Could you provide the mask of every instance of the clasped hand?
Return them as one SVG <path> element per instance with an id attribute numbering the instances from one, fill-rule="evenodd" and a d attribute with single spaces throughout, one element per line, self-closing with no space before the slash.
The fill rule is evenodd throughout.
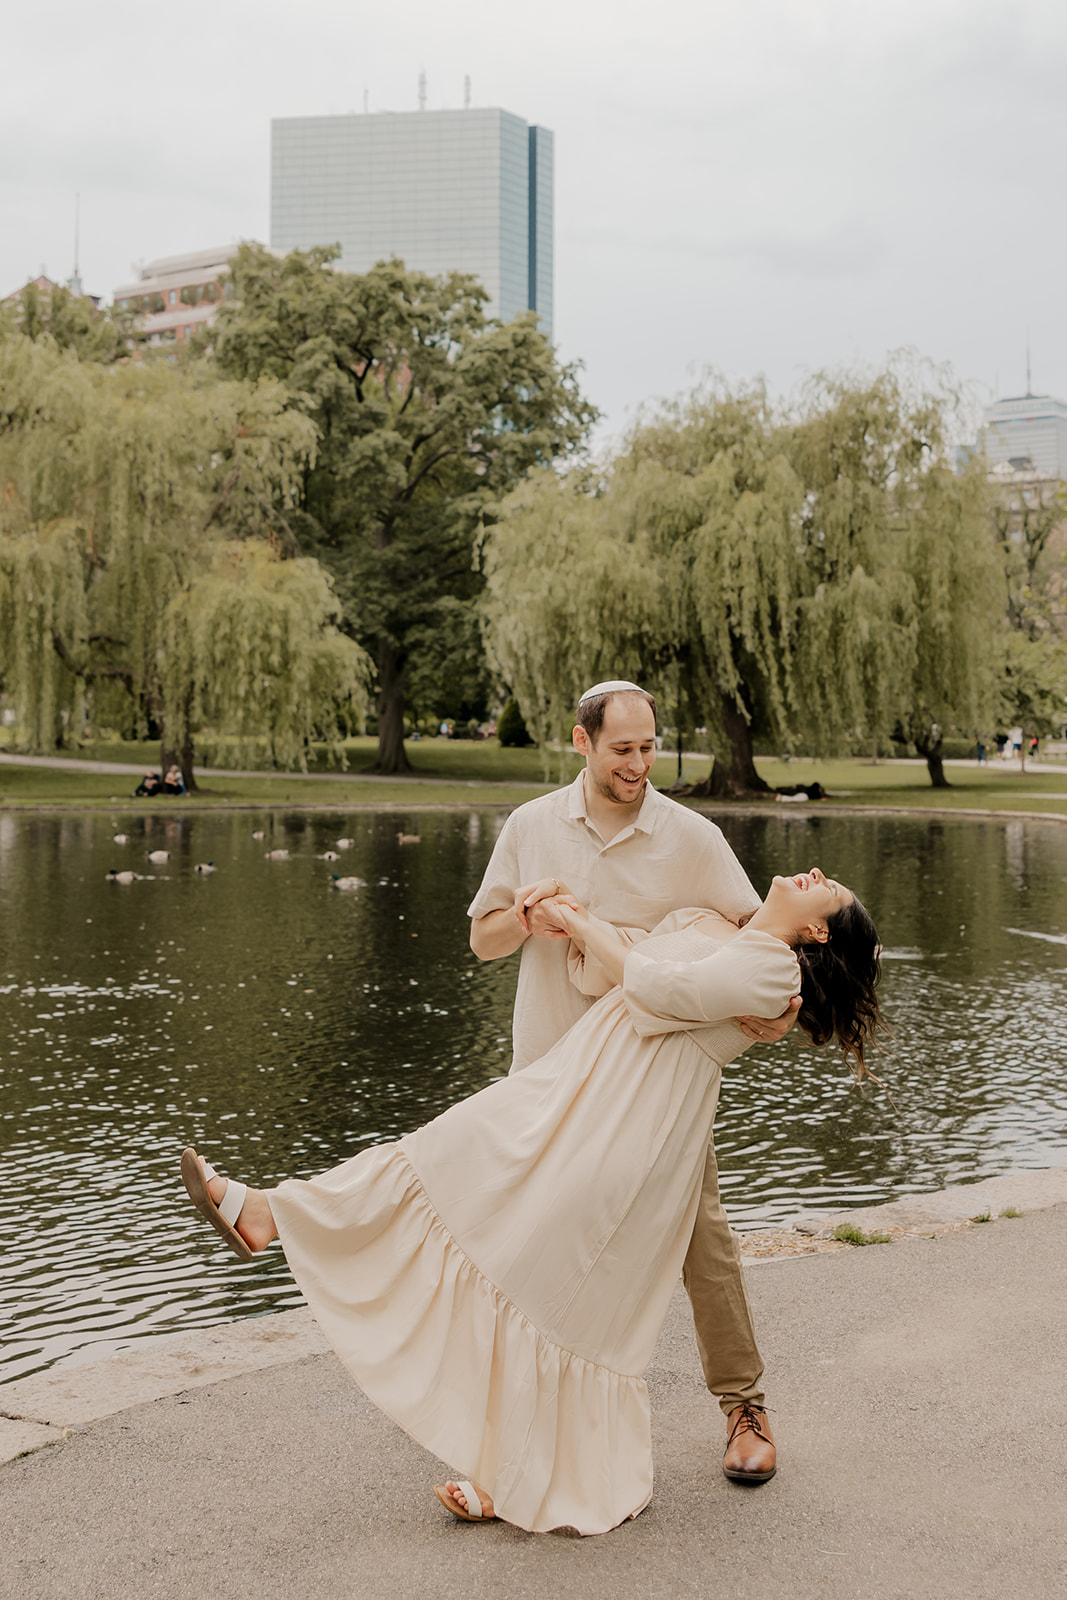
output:
<path id="1" fill-rule="evenodd" d="M 552 939 L 568 939 L 572 933 L 560 914 L 564 906 L 577 907 L 577 903 L 558 879 L 541 879 L 534 884 L 518 889 L 512 909 L 524 931 L 531 936 Z"/>

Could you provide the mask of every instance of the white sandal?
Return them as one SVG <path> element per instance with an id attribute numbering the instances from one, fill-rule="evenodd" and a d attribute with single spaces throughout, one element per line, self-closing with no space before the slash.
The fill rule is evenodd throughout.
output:
<path id="1" fill-rule="evenodd" d="M 220 1203 L 216 1205 L 207 1187 L 208 1180 L 220 1176 L 210 1164 L 198 1156 L 194 1149 L 188 1148 L 182 1152 L 180 1171 L 185 1188 L 196 1208 L 243 1261 L 252 1261 L 254 1253 L 236 1229 L 236 1224 L 247 1193 L 247 1185 L 226 1178 L 226 1189 Z"/>
<path id="2" fill-rule="evenodd" d="M 487 1515 L 483 1513 L 481 1499 L 478 1491 L 474 1485 L 468 1481 L 463 1480 L 456 1483 L 457 1489 L 463 1493 L 467 1502 L 467 1508 L 462 1507 L 445 1485 L 434 1486 L 434 1492 L 439 1501 L 452 1515 L 461 1520 L 476 1521 L 498 1520 L 495 1513 Z"/>

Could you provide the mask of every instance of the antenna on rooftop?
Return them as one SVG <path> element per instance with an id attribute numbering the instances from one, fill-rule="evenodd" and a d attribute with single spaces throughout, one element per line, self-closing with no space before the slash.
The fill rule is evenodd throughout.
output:
<path id="1" fill-rule="evenodd" d="M 75 202 L 75 223 L 73 272 L 67 286 L 72 294 L 81 297 L 83 290 L 80 276 L 79 257 L 80 213 L 80 193 L 76 193 Z"/>
<path id="2" fill-rule="evenodd" d="M 427 81 L 425 69 L 419 74 L 418 85 L 418 107 L 419 111 L 425 111 L 426 107 L 427 91 Z"/>
<path id="3" fill-rule="evenodd" d="M 1030 332 L 1028 327 L 1026 335 L 1026 393 L 1028 397 L 1032 395 L 1031 378 Z"/>
<path id="4" fill-rule="evenodd" d="M 471 79 L 468 73 L 464 78 L 464 109 L 469 109 L 471 105 Z"/>

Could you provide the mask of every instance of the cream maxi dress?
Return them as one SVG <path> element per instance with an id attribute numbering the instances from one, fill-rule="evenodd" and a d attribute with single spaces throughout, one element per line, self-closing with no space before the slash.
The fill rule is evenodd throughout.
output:
<path id="1" fill-rule="evenodd" d="M 311 1181 L 288 1180 L 272 1193 L 271 1204 L 288 1262 L 323 1332 L 367 1395 L 417 1440 L 491 1495 L 500 1518 L 532 1532 L 568 1526 L 584 1534 L 603 1533 L 648 1505 L 653 1483 L 648 1394 L 643 1380 L 690 1242 L 722 1071 L 750 1042 L 732 1019 L 738 1015 L 778 1016 L 799 989 L 799 964 L 787 944 L 759 930 L 741 930 L 713 913 L 674 912 L 626 956 L 624 984 L 607 992 L 545 1057 L 516 1075 L 500 1080 L 399 1141 L 371 1148 Z M 604 981 L 575 956 L 574 979 L 583 988 Z"/>

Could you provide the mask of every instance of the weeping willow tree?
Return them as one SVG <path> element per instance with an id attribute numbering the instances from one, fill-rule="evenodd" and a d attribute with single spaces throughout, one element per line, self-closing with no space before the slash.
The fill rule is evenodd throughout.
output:
<path id="1" fill-rule="evenodd" d="M 223 725 L 248 747 L 266 732 L 274 765 L 306 768 L 306 751 L 313 736 L 335 746 L 344 723 L 362 722 L 371 670 L 370 659 L 359 646 L 339 632 L 340 606 L 324 571 L 311 559 L 283 560 L 262 540 L 222 545 L 212 552 L 211 565 L 175 594 L 164 615 L 161 638 L 161 688 L 166 723 L 180 747 L 190 746 L 195 731 L 205 725 Z"/>
<path id="2" fill-rule="evenodd" d="M 699 793 L 734 796 L 767 790 L 753 759 L 757 739 L 823 756 L 893 732 L 926 754 L 933 782 L 941 782 L 940 729 L 973 726 L 990 702 L 992 643 L 996 635 L 995 554 L 981 473 L 956 474 L 948 464 L 942 420 L 943 396 L 906 391 L 891 371 L 871 382 L 823 381 L 812 384 L 793 415 L 775 415 L 761 388 L 706 387 L 648 418 L 633 432 L 594 498 L 573 481 L 541 478 L 506 503 L 484 550 L 491 588 L 485 616 L 493 655 L 537 724 L 536 704 L 570 700 L 594 662 L 668 689 L 682 717 L 709 725 L 717 758 Z"/>
<path id="3" fill-rule="evenodd" d="M 80 726 L 85 710 L 85 680 L 66 669 L 51 640 L 88 637 L 88 611 L 84 586 L 70 580 L 82 563 L 77 527 L 61 519 L 41 533 L 28 525 L 10 484 L 0 500 L 0 687 L 5 690 L 21 738 L 32 750 L 42 750 L 62 742 L 69 728 Z"/>
<path id="4" fill-rule="evenodd" d="M 205 368 L 128 364 L 113 370 L 83 360 L 49 340 L 9 334 L 0 339 L 0 686 L 15 710 L 20 739 L 34 749 L 56 747 L 80 730 L 83 707 L 120 689 L 130 735 L 159 734 L 164 765 L 177 758 L 191 787 L 194 707 L 249 728 L 256 702 L 245 696 L 243 665 L 260 657 L 266 586 L 273 596 L 275 624 L 284 610 L 291 664 L 301 636 L 310 661 L 300 680 L 309 691 L 330 687 L 310 713 L 291 698 L 259 695 L 260 728 L 272 732 L 277 750 L 302 750 L 309 713 L 329 724 L 337 675 L 321 668 L 326 658 L 349 663 L 345 697 L 362 694 L 366 658 L 355 644 L 342 649 L 332 634 L 337 608 L 320 584 L 318 611 L 312 604 L 308 565 L 280 559 L 292 545 L 287 517 L 315 448 L 314 426 L 291 407 L 280 383 L 222 382 Z M 192 641 L 209 644 L 203 631 L 178 625 L 207 579 L 220 582 L 227 571 L 227 628 L 210 645 L 217 668 L 224 639 L 231 654 L 209 700 L 198 686 L 202 678 Z M 220 554 L 236 537 L 257 555 L 236 563 Z"/>
<path id="5" fill-rule="evenodd" d="M 816 748 L 837 745 L 845 729 L 858 738 L 888 736 L 912 745 L 925 757 L 932 784 L 945 787 L 942 740 L 950 728 L 970 738 L 991 717 L 1000 634 L 999 562 L 986 479 L 977 461 L 958 473 L 949 457 L 945 419 L 956 397 L 934 374 L 891 370 L 866 383 L 820 378 L 807 389 L 792 434 L 791 457 L 807 489 L 801 529 L 812 586 L 801 606 L 796 668 L 811 686 L 807 720 Z"/>
<path id="6" fill-rule="evenodd" d="M 659 614 L 661 590 L 647 544 L 638 531 L 631 536 L 612 521 L 612 505 L 581 472 L 562 477 L 547 471 L 535 474 L 503 503 L 500 519 L 484 539 L 480 556 L 487 586 L 481 607 L 490 662 L 516 695 L 526 723 L 541 748 L 547 777 L 549 740 L 554 736 L 567 745 L 577 698 L 592 682 L 619 677 L 632 678 L 644 672 L 664 628 Z"/>
<path id="7" fill-rule="evenodd" d="M 629 676 L 665 691 L 689 724 L 714 723 L 722 752 L 707 786 L 715 794 L 765 788 L 753 761 L 753 731 L 781 725 L 796 702 L 788 638 L 794 622 L 798 559 L 796 529 L 803 493 L 777 436 L 762 392 L 754 388 L 735 396 L 700 393 L 666 409 L 636 430 L 595 494 L 581 479 L 537 478 L 506 502 L 483 551 L 489 586 L 484 612 L 492 656 L 516 693 L 527 720 L 542 734 L 547 713 L 558 721 L 588 683 L 602 677 Z"/>
<path id="8" fill-rule="evenodd" d="M 701 793 L 730 794 L 765 790 L 754 763 L 753 740 L 757 734 L 778 738 L 797 707 L 799 686 L 792 668 L 797 595 L 803 585 L 803 559 L 796 531 L 804 494 L 760 386 L 734 393 L 706 389 L 670 406 L 635 431 L 612 481 L 621 525 L 642 528 L 664 592 L 661 613 L 669 624 L 659 640 L 658 659 L 673 666 L 677 703 L 691 721 L 706 721 L 715 728 L 718 756 Z"/>

